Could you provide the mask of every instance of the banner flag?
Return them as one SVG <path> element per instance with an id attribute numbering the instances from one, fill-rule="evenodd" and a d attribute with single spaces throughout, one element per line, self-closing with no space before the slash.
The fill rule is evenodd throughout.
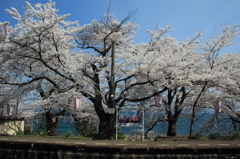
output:
<path id="1" fill-rule="evenodd" d="M 14 115 L 13 114 L 14 109 L 17 104 L 17 100 L 16 99 L 12 99 L 9 101 L 8 108 L 8 115 L 10 116 Z"/>
<path id="2" fill-rule="evenodd" d="M 56 123 L 56 118 L 54 116 L 52 119 L 52 123 Z"/>
<path id="3" fill-rule="evenodd" d="M 217 112 L 221 113 L 222 109 L 222 101 L 219 101 L 219 111 Z"/>
<path id="4" fill-rule="evenodd" d="M 155 97 L 154 95 L 154 99 L 155 101 L 156 107 L 161 107 L 162 103 L 162 96 L 160 95 L 156 95 Z"/>
<path id="5" fill-rule="evenodd" d="M 82 102 L 82 98 L 74 98 L 74 103 L 75 109 L 80 109 L 80 108 Z"/>
<path id="6" fill-rule="evenodd" d="M 214 105 L 216 116 L 216 117 L 219 121 L 220 117 L 219 113 L 223 112 L 222 111 L 222 101 L 214 101 Z"/>
<path id="7" fill-rule="evenodd" d="M 15 106 L 13 105 L 8 105 L 8 115 L 11 116 L 12 116 L 13 112 Z"/>
<path id="8" fill-rule="evenodd" d="M 217 113 L 221 113 L 222 109 L 222 101 L 215 101 L 214 104 L 215 112 Z"/>

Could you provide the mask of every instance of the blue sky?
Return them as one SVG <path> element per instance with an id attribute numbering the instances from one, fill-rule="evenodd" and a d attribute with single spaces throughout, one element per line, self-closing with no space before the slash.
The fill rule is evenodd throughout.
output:
<path id="1" fill-rule="evenodd" d="M 222 27 L 227 24 L 234 25 L 240 23 L 240 0 L 112 0 L 110 12 L 115 14 L 118 19 L 121 20 L 128 15 L 128 13 L 138 9 L 137 12 L 132 19 L 136 24 L 140 25 L 140 29 L 137 32 L 137 36 L 134 40 L 135 43 L 146 42 L 150 41 L 146 30 L 152 30 L 156 28 L 156 26 L 164 27 L 171 22 L 174 31 L 169 34 L 180 41 L 184 41 L 188 38 L 194 37 L 195 33 L 203 29 L 204 30 L 203 34 L 205 37 L 209 37 L 214 33 L 214 29 L 221 30 Z M 56 6 L 59 10 L 58 15 L 63 14 L 72 13 L 68 20 L 71 21 L 79 20 L 80 25 L 90 23 L 93 18 L 100 20 L 105 12 L 106 14 L 109 4 L 109 0 L 55 0 Z M 13 25 L 16 21 L 4 11 L 11 6 L 17 8 L 20 13 L 24 13 L 23 7 L 25 7 L 25 0 L 0 0 L 0 22 L 9 21 Z M 239 52 L 240 42 L 239 42 L 234 46 L 227 48 L 226 51 Z M 47 0 L 28 0 L 32 4 L 50 2 Z"/>

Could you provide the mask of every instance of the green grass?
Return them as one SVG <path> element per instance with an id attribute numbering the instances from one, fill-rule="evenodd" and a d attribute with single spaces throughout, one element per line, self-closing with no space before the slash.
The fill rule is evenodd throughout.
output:
<path id="1" fill-rule="evenodd" d="M 217 133 L 213 133 L 207 136 L 202 136 L 198 134 L 190 138 L 189 137 L 183 138 L 185 137 L 181 138 L 176 137 L 177 140 L 180 139 L 186 139 L 186 138 L 190 140 L 192 139 L 203 140 L 239 140 L 240 138 L 240 134 L 238 133 L 233 133 L 227 136 L 221 136 Z M 40 136 L 50 138 L 65 138 L 82 139 L 86 139 L 91 140 L 89 139 L 94 139 L 94 138 L 82 136 L 80 135 L 75 135 L 70 131 L 69 131 L 65 133 L 61 136 L 48 136 L 46 131 L 40 131 L 36 134 L 24 134 L 21 132 L 17 132 L 17 135 L 21 136 L 32 137 Z M 118 134 L 118 140 L 127 141 L 135 141 L 134 139 L 130 140 L 125 138 L 125 135 L 122 134 Z M 167 137 L 157 136 L 156 139 L 173 140 L 175 137 Z M 0 134 L 0 136 L 10 136 L 7 134 Z M 150 140 L 146 140 L 144 141 L 148 141 Z M 100 139 L 95 139 L 98 140 Z"/>
<path id="2" fill-rule="evenodd" d="M 211 139 L 219 139 L 220 138 L 220 134 L 218 133 L 213 133 L 207 136 Z"/>

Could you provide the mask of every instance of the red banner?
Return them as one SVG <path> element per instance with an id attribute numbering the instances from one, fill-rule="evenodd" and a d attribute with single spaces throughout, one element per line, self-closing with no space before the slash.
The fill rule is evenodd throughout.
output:
<path id="1" fill-rule="evenodd" d="M 221 113 L 222 109 L 222 101 L 214 101 L 214 106 L 217 120 L 218 119 L 220 119 L 220 117 L 219 113 Z"/>
<path id="2" fill-rule="evenodd" d="M 74 103 L 75 109 L 80 109 L 80 108 L 82 102 L 82 98 L 74 98 Z"/>
<path id="3" fill-rule="evenodd" d="M 52 119 L 52 123 L 56 123 L 56 118 L 54 116 Z"/>
<path id="4" fill-rule="evenodd" d="M 16 99 L 12 99 L 9 101 L 8 108 L 8 115 L 10 116 L 14 115 L 13 114 L 14 109 L 17 104 L 17 100 Z"/>
<path id="5" fill-rule="evenodd" d="M 222 101 L 215 101 L 214 104 L 215 112 L 217 113 L 221 113 L 222 109 Z"/>
<path id="6" fill-rule="evenodd" d="M 8 105 L 8 115 L 11 116 L 12 116 L 15 105 Z"/>
<path id="7" fill-rule="evenodd" d="M 155 97 L 154 95 L 154 99 L 155 101 L 156 107 L 161 107 L 162 103 L 163 103 L 162 100 L 162 96 L 160 95 L 156 95 Z"/>

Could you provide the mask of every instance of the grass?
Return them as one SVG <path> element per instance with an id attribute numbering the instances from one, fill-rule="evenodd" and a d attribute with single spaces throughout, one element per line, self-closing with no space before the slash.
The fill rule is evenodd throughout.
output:
<path id="1" fill-rule="evenodd" d="M 78 135 L 70 136 L 49 136 L 45 135 L 47 136 L 43 136 L 36 134 L 30 134 L 32 135 L 28 134 L 26 135 L 19 135 L 19 136 L 34 137 L 38 137 L 39 136 L 49 138 L 67 138 L 82 139 L 89 139 L 90 141 L 91 138 Z M 11 136 L 6 134 L 2 135 L 0 134 L 0 136 Z"/>
<path id="2" fill-rule="evenodd" d="M 210 139 L 219 139 L 220 138 L 220 134 L 218 133 L 213 133 L 208 136 Z"/>
<path id="3" fill-rule="evenodd" d="M 174 137 L 169 137 L 157 136 L 155 139 L 155 141 L 160 140 L 239 140 L 240 138 L 240 134 L 238 133 L 233 133 L 227 136 L 221 136 L 217 133 L 213 133 L 207 136 L 204 136 L 197 134 L 194 136 L 190 138 L 191 137 L 180 137 L 178 136 Z M 41 131 L 36 134 L 29 134 L 23 135 L 25 134 L 21 132 L 17 132 L 17 135 L 24 136 L 32 137 L 39 136 L 51 138 L 65 138 L 82 139 L 93 139 L 90 137 L 86 137 L 79 135 L 75 135 L 70 131 L 69 131 L 65 133 L 61 136 L 48 136 L 46 131 Z M 121 134 L 117 134 L 121 137 L 117 139 L 120 141 L 137 141 L 134 139 L 127 139 L 126 140 L 125 135 Z M 7 134 L 0 134 L 0 136 L 10 136 Z M 146 140 L 144 141 L 148 141 L 150 140 Z"/>

